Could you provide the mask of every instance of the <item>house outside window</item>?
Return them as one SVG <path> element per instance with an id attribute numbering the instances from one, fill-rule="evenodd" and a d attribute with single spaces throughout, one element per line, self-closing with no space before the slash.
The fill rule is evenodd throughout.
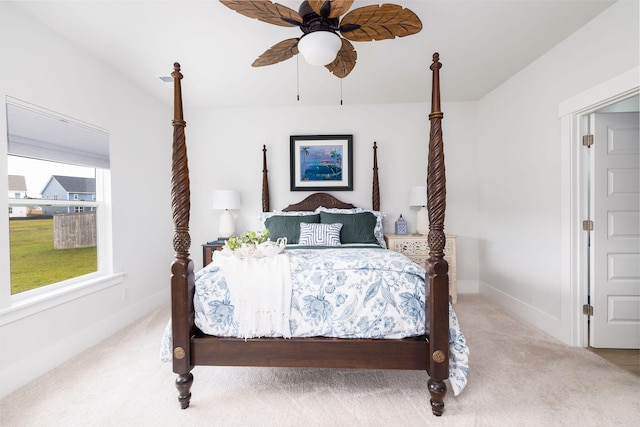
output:
<path id="1" fill-rule="evenodd" d="M 27 197 L 26 186 L 26 181 L 24 176 L 20 175 L 8 175 L 8 195 L 9 199 L 21 199 Z M 17 207 L 9 206 L 9 218 L 27 217 L 27 208 L 23 207 Z"/>
<path id="2" fill-rule="evenodd" d="M 96 178 L 89 176 L 72 176 L 55 174 L 50 176 L 40 193 L 43 200 L 62 200 L 85 201 L 96 201 Z M 45 206 L 43 209 L 43 215 L 49 215 L 66 212 L 69 213 L 79 210 L 74 209 L 70 206 L 63 210 L 58 206 Z M 76 173 L 76 175 L 80 174 L 87 175 L 94 174 L 93 169 Z M 90 206 L 85 206 L 85 210 L 90 210 Z"/>

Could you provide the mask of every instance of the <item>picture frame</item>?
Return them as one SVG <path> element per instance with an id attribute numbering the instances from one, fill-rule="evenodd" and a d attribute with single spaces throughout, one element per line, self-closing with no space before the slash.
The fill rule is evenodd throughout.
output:
<path id="1" fill-rule="evenodd" d="M 295 135 L 290 137 L 290 191 L 353 191 L 353 135 Z"/>

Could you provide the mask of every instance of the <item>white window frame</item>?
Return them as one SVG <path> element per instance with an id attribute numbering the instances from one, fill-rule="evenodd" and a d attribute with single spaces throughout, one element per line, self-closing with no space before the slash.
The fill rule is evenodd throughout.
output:
<path id="1" fill-rule="evenodd" d="M 97 270 L 91 273 L 12 295 L 10 281 L 10 269 L 5 269 L 0 275 L 0 326 L 32 315 L 87 295 L 102 291 L 107 288 L 120 285 L 124 280 L 125 273 L 114 273 L 113 266 L 111 183 L 111 173 L 109 169 L 96 168 L 96 201 L 84 201 L 21 199 L 17 200 L 9 198 L 0 201 L 0 206 L 7 202 L 7 212 L 9 207 L 22 206 L 29 206 L 33 207 L 45 205 L 84 206 L 96 211 L 97 263 Z M 0 264 L 10 266 L 9 231 L 7 214 L 6 226 L 0 227 Z M 7 134 L 6 113 L 6 102 L 0 108 L 0 139 L 5 138 Z M 0 144 L 0 155 L 4 164 L 0 167 L 0 171 L 7 177 L 7 144 Z M 0 190 L 7 185 L 8 179 L 3 179 L 4 183 L 0 185 Z M 15 100 L 7 96 L 7 103 Z M 66 120 L 74 119 L 64 116 Z"/>

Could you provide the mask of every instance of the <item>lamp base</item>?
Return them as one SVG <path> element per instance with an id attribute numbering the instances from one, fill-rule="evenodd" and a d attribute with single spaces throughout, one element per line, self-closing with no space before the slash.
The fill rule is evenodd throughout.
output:
<path id="1" fill-rule="evenodd" d="M 427 235 L 429 233 L 429 229 L 428 212 L 426 207 L 422 206 L 420 210 L 418 211 L 416 219 L 416 228 L 417 234 L 423 235 Z"/>
<path id="2" fill-rule="evenodd" d="M 235 234 L 235 230 L 234 219 L 231 213 L 226 209 L 221 215 L 219 221 L 219 236 L 219 240 L 223 239 L 227 239 Z"/>

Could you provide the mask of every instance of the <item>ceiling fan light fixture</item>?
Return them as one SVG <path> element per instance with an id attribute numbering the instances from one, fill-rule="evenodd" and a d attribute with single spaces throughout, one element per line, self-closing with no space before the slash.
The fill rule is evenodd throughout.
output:
<path id="1" fill-rule="evenodd" d="M 341 38 L 335 33 L 331 31 L 314 31 L 303 36 L 298 43 L 298 49 L 308 63 L 312 65 L 319 65 L 323 66 L 331 63 L 335 60 L 336 56 L 342 45 Z"/>

